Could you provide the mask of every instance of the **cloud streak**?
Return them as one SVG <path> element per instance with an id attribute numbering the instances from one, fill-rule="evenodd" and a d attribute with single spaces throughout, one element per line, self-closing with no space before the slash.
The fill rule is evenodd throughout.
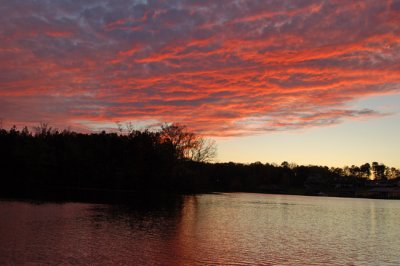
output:
<path id="1" fill-rule="evenodd" d="M 46 120 L 60 127 L 79 124 L 81 120 L 99 124 L 109 124 L 115 121 L 173 121 L 183 123 L 205 134 L 219 136 L 245 135 L 336 124 L 349 119 L 366 118 L 385 115 L 373 110 L 357 110 L 348 105 L 353 101 L 367 96 L 400 93 L 400 1 L 366 1 L 362 2 L 324 1 L 207 1 L 198 2 L 192 1 L 96 1 L 4 0 L 0 9 L 0 115 L 6 122 L 20 124 Z"/>

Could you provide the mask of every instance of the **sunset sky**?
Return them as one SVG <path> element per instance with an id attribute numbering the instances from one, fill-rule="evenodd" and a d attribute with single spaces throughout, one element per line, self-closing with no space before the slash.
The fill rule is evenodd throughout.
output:
<path id="1" fill-rule="evenodd" d="M 218 147 L 218 161 L 252 162 L 256 161 L 280 163 L 284 160 L 301 164 L 321 164 L 331 166 L 341 166 L 376 161 L 400 168 L 400 1 L 287 1 L 245 0 L 197 1 L 95 0 L 2 0 L 0 7 L 0 117 L 3 127 L 33 125 L 44 122 L 61 129 L 69 127 L 86 132 L 115 128 L 117 120 L 122 124 L 130 122 L 140 127 L 168 122 L 182 123 L 197 132 L 216 140 Z"/>

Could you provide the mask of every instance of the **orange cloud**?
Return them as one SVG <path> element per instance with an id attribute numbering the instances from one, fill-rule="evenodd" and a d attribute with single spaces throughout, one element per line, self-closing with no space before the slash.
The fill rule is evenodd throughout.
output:
<path id="1" fill-rule="evenodd" d="M 382 116 L 378 111 L 351 108 L 349 103 L 367 96 L 400 93 L 400 47 L 399 6 L 396 1 L 352 2 L 281 1 L 256 3 L 251 1 L 213 1 L 204 6 L 184 1 L 155 1 L 144 3 L 132 0 L 123 5 L 107 0 L 89 7 L 78 2 L 68 4 L 59 2 L 46 6 L 41 2 L 27 0 L 28 6 L 7 0 L 0 11 L 0 39 L 0 118 L 4 119 L 4 124 L 19 124 L 46 121 L 61 127 L 73 124 L 82 129 L 94 125 L 109 125 L 116 121 L 140 121 L 181 122 L 202 133 L 217 136 L 242 135 L 336 124 L 345 120 Z"/>

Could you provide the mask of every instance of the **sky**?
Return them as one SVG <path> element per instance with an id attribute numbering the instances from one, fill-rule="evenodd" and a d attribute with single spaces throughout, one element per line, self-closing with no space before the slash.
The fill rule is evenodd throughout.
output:
<path id="1" fill-rule="evenodd" d="M 0 7 L 0 116 L 2 127 L 33 125 L 43 122 L 60 129 L 69 128 L 85 132 L 116 128 L 116 123 L 132 123 L 138 127 L 174 122 L 183 124 L 202 135 L 216 140 L 218 147 L 218 161 L 253 162 L 289 162 L 335 166 L 341 166 L 376 161 L 400 168 L 400 1 L 325 1 L 245 0 L 203 1 L 89 0 L 83 1 L 65 0 L 2 0 Z"/>

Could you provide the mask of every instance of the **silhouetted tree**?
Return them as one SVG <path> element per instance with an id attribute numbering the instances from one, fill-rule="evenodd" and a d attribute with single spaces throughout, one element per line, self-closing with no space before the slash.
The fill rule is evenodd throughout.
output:
<path id="1" fill-rule="evenodd" d="M 206 162 L 210 161 L 214 159 L 216 155 L 216 145 L 214 141 L 206 139 L 188 130 L 186 126 L 178 124 L 167 124 L 163 125 L 160 132 L 163 139 L 171 142 L 175 149 L 177 153 L 177 157 L 180 159 L 184 159 L 191 160 L 199 162 Z"/>
<path id="2" fill-rule="evenodd" d="M 387 167 L 385 171 L 385 176 L 389 179 L 396 179 L 400 178 L 400 170 L 393 167 Z"/>
<path id="3" fill-rule="evenodd" d="M 360 168 L 354 165 L 353 164 L 350 168 L 349 166 L 348 172 L 349 170 L 349 175 L 355 177 L 359 177 L 360 175 Z"/>
<path id="4" fill-rule="evenodd" d="M 37 126 L 33 127 L 36 136 L 38 136 L 45 137 L 51 135 L 51 134 L 55 134 L 57 131 L 57 129 L 52 129 L 54 128 L 50 127 L 48 123 L 41 123 Z"/>
<path id="5" fill-rule="evenodd" d="M 372 165 L 372 170 L 374 173 L 375 179 L 378 180 L 387 180 L 387 178 L 385 174 L 386 166 L 384 164 L 380 164 L 377 162 L 373 162 Z"/>
<path id="6" fill-rule="evenodd" d="M 361 175 L 362 178 L 369 179 L 371 174 L 371 165 L 368 163 L 364 163 L 366 164 L 361 165 L 359 169 L 360 169 Z"/>

